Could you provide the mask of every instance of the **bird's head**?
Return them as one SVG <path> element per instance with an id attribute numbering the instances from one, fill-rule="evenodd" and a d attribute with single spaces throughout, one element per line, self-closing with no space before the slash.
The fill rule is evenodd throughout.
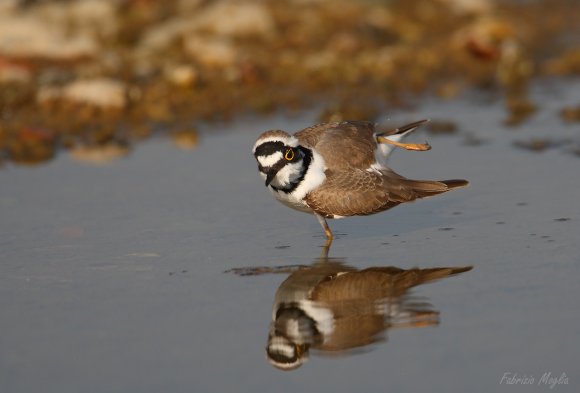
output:
<path id="1" fill-rule="evenodd" d="M 291 370 L 300 367 L 309 357 L 309 350 L 310 346 L 320 342 L 322 338 L 316 327 L 316 322 L 311 318 L 296 304 L 281 304 L 277 310 L 275 319 L 270 328 L 266 350 L 268 361 L 277 368 L 285 370 Z"/>
<path id="2" fill-rule="evenodd" d="M 309 344 L 300 344 L 293 342 L 288 338 L 281 335 L 277 335 L 272 332 L 269 337 L 266 349 L 267 360 L 275 367 L 282 370 L 292 370 L 299 367 L 309 359 Z"/>
<path id="3" fill-rule="evenodd" d="M 299 145 L 297 138 L 281 130 L 272 130 L 264 133 L 258 138 L 253 148 L 253 153 L 258 163 L 258 168 L 264 180 L 266 186 L 270 186 L 277 190 L 291 191 L 302 178 L 310 160 L 309 150 Z"/>

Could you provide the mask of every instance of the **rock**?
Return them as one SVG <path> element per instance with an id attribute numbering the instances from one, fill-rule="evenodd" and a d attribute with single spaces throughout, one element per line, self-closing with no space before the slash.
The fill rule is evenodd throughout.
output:
<path id="1" fill-rule="evenodd" d="M 559 146 L 560 144 L 553 140 L 549 138 L 533 138 L 527 141 L 521 140 L 517 140 L 513 142 L 513 146 L 535 152 L 542 152 L 550 148 L 554 148 Z"/>
<path id="2" fill-rule="evenodd" d="M 70 2 L 47 2 L 33 8 L 33 13 L 52 25 L 53 28 L 66 28 L 75 35 L 79 33 L 89 35 L 96 38 L 100 36 L 111 37 L 118 31 L 118 20 L 116 12 L 116 7 L 112 1 L 94 0 L 77 0 Z"/>
<path id="3" fill-rule="evenodd" d="M 194 6 L 195 11 L 188 15 L 184 15 L 159 24 L 149 29 L 144 35 L 140 45 L 140 50 L 147 52 L 154 51 L 166 47 L 177 39 L 191 36 L 198 37 L 200 32 L 203 32 L 225 37 L 255 37 L 260 36 L 265 37 L 274 33 L 275 29 L 274 19 L 265 5 L 257 3 L 222 1 L 200 9 Z"/>
<path id="4" fill-rule="evenodd" d="M 198 8 L 203 4 L 204 0 L 177 0 L 177 9 L 180 14 L 183 14 L 193 12 L 197 12 Z"/>
<path id="5" fill-rule="evenodd" d="M 62 87 L 42 87 L 37 94 L 37 101 L 42 103 L 49 100 L 62 99 L 94 106 L 108 108 L 121 109 L 126 106 L 126 87 L 124 83 L 106 78 L 95 78 L 97 79 L 78 80 Z"/>
<path id="6" fill-rule="evenodd" d="M 509 126 L 513 126 L 518 125 L 527 119 L 535 113 L 538 109 L 537 105 L 526 97 L 516 97 L 509 97 L 507 101 L 508 116 L 503 123 Z"/>
<path id="7" fill-rule="evenodd" d="M 140 52 L 148 53 L 155 52 L 168 46 L 175 40 L 182 36 L 187 32 L 191 30 L 191 19 L 184 17 L 179 18 L 174 18 L 168 21 L 152 27 L 144 33 L 144 35 L 137 49 Z"/>
<path id="8" fill-rule="evenodd" d="M 195 67 L 187 64 L 177 65 L 167 66 L 164 70 L 165 76 L 168 81 L 173 84 L 177 86 L 190 86 L 194 84 L 199 78 L 199 74 Z"/>
<path id="9" fill-rule="evenodd" d="M 74 148 L 69 152 L 72 158 L 78 161 L 96 165 L 104 165 L 110 163 L 128 155 L 129 151 L 128 146 L 113 143 L 99 146 L 79 146 Z"/>
<path id="10" fill-rule="evenodd" d="M 55 137 L 54 133 L 48 130 L 40 128 L 24 127 L 19 129 L 16 137 L 7 143 L 7 154 L 11 161 L 23 164 L 38 164 L 49 160 L 54 157 L 56 148 L 55 143 Z"/>
<path id="11" fill-rule="evenodd" d="M 172 133 L 171 136 L 175 145 L 184 150 L 194 150 L 198 146 L 199 142 L 199 137 L 198 132 L 192 129 L 187 130 L 183 130 L 177 131 Z"/>
<path id="12" fill-rule="evenodd" d="M 200 13 L 197 19 L 198 29 L 208 30 L 220 35 L 240 37 L 243 36 L 266 36 L 274 32 L 274 21 L 272 16 L 266 6 L 259 3 L 221 1 L 207 7 L 204 12 Z"/>
<path id="13" fill-rule="evenodd" d="M 567 122 L 579 122 L 580 120 L 580 104 L 579 106 L 573 107 L 566 107 L 562 109 L 560 113 L 562 118 Z"/>
<path id="14" fill-rule="evenodd" d="M 438 0 L 438 2 L 447 7 L 451 9 L 455 14 L 462 15 L 474 15 L 487 14 L 491 12 L 495 7 L 495 1 L 489 0 Z"/>
<path id="15" fill-rule="evenodd" d="M 476 58 L 484 60 L 497 60 L 502 56 L 503 46 L 504 43 L 515 39 L 516 33 L 514 26 L 508 21 L 499 18 L 487 17 L 482 17 L 471 24 L 455 33 L 453 39 L 454 44 L 462 48 Z"/>
<path id="16" fill-rule="evenodd" d="M 26 84 L 31 82 L 32 77 L 32 73 L 31 68 L 24 65 L 17 64 L 4 61 L 0 58 L 0 84 L 5 83 L 21 83 Z"/>
<path id="17" fill-rule="evenodd" d="M 66 35 L 63 27 L 54 26 L 32 15 L 9 16 L 0 16 L 0 54 L 10 58 L 43 58 L 55 60 L 72 60 L 85 57 L 95 57 L 98 51 L 97 42 L 91 37 L 82 34 L 71 36 Z"/>
<path id="18" fill-rule="evenodd" d="M 97 106 L 119 108 L 125 107 L 126 103 L 126 86 L 121 82 L 104 78 L 76 81 L 67 86 L 64 91 L 64 97 L 73 101 L 83 102 L 92 105 Z"/>
<path id="19" fill-rule="evenodd" d="M 116 8 L 112 2 L 95 0 L 84 0 L 72 2 L 49 2 L 30 5 L 24 13 L 19 7 L 3 7 L 0 13 L 0 54 L 14 58 L 40 58 L 58 61 L 65 60 L 74 60 L 88 57 L 92 58 L 97 57 L 100 48 L 99 37 L 113 36 L 117 30 Z"/>
<path id="20" fill-rule="evenodd" d="M 2 15 L 16 12 L 19 5 L 20 4 L 18 4 L 20 0 L 2 0 L 4 1 L 0 1 L 0 15 Z"/>
<path id="21" fill-rule="evenodd" d="M 237 58 L 237 52 L 234 46 L 229 39 L 221 38 L 205 38 L 197 36 L 190 36 L 186 38 L 184 45 L 186 52 L 203 64 L 210 67 L 224 67 L 234 64 Z"/>

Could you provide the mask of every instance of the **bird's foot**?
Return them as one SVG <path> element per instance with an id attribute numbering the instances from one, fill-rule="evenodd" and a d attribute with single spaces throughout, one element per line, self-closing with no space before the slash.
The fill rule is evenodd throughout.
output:
<path id="1" fill-rule="evenodd" d="M 394 141 L 382 136 L 378 136 L 376 140 L 380 143 L 385 143 L 389 144 L 406 149 L 406 150 L 419 151 L 426 151 L 431 149 L 431 146 L 427 143 L 421 144 L 407 143 L 403 143 Z"/>

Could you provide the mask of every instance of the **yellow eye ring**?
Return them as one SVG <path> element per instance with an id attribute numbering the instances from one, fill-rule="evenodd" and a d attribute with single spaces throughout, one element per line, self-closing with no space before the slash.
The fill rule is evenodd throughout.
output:
<path id="1" fill-rule="evenodd" d="M 294 159 L 295 155 L 294 150 L 290 148 L 285 153 L 284 158 L 288 161 L 292 161 Z"/>

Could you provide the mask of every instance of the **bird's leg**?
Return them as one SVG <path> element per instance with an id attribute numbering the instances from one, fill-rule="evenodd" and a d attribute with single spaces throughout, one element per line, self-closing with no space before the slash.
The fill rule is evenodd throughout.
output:
<path id="1" fill-rule="evenodd" d="M 389 144 L 406 149 L 406 150 L 421 151 L 426 151 L 431 149 L 431 147 L 428 143 L 422 144 L 404 143 L 398 142 L 391 140 L 386 137 L 382 136 L 377 136 L 377 141 L 380 143 L 385 143 Z"/>
<path id="2" fill-rule="evenodd" d="M 330 247 L 332 243 L 332 239 L 327 239 L 327 240 L 324 246 L 319 259 L 322 262 L 328 261 L 328 256 Z"/>
<path id="3" fill-rule="evenodd" d="M 321 216 L 315 213 L 316 216 L 319 222 L 323 228 L 327 236 L 327 239 L 322 251 L 320 258 L 319 258 L 321 262 L 329 261 L 328 260 L 328 256 L 329 250 L 333 240 L 333 235 L 324 217 Z"/>
<path id="4" fill-rule="evenodd" d="M 324 217 L 316 213 L 315 214 L 315 215 L 326 234 L 327 238 L 327 246 L 329 246 L 332 241 L 334 237 Z"/>

